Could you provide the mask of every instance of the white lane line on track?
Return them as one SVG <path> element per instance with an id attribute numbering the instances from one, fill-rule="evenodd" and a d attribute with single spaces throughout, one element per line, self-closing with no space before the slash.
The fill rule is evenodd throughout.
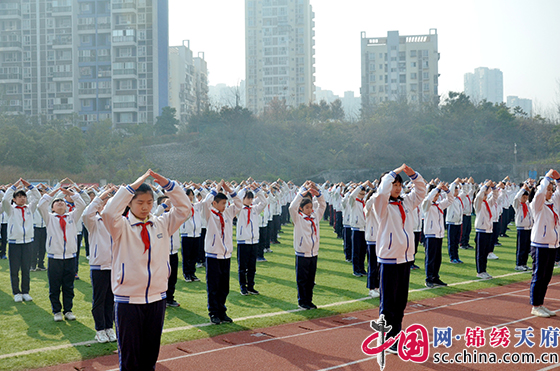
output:
<path id="1" fill-rule="evenodd" d="M 13 353 L 0 355 L 0 359 L 15 357 L 48 351 L 53 351 L 80 346 L 85 346 L 98 343 L 94 340 L 89 341 L 66 344 L 34 349 Z M 234 319 L 235 322 L 251 319 L 271 317 L 279 315 L 288 314 L 298 312 L 304 309 L 297 309 L 289 310 L 244 317 Z M 211 325 L 209 322 L 200 324 L 164 329 L 162 333 L 165 333 L 186 330 L 203 327 Z M 320 308 L 326 308 L 334 306 L 343 305 L 371 299 L 370 297 L 361 298 L 318 306 Z M 449 287 L 462 285 L 476 282 L 480 282 L 483 280 L 471 280 L 448 284 Z M 524 274 L 527 272 L 515 272 L 498 276 L 494 276 L 494 278 L 501 278 L 515 275 Z M 409 292 L 419 292 L 429 290 L 435 290 L 432 288 L 420 288 L 418 289 L 409 290 Z M 416 313 L 417 312 L 412 312 L 409 314 Z"/>

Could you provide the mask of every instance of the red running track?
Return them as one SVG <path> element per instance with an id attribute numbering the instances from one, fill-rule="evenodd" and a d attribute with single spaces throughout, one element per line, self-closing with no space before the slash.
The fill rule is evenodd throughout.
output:
<path id="1" fill-rule="evenodd" d="M 234 333 L 203 339 L 162 346 L 156 370 L 243 370 L 379 370 L 376 357 L 367 356 L 361 350 L 361 343 L 371 334 L 370 321 L 378 318 L 378 309 L 370 310 L 255 330 Z M 464 334 L 466 327 L 474 328 L 478 326 L 485 330 L 486 345 L 478 348 L 466 347 L 464 338 L 454 339 L 450 349 L 441 345 L 435 348 L 430 344 L 430 356 L 426 362 L 420 364 L 402 361 L 397 355 L 387 354 L 385 370 L 542 370 L 559 369 L 560 364 L 546 364 L 542 362 L 530 364 L 438 364 L 434 363 L 434 352 L 447 352 L 452 355 L 468 350 L 472 354 L 475 348 L 478 354 L 494 352 L 500 358 L 505 352 L 514 353 L 533 352 L 538 359 L 543 353 L 558 353 L 558 347 L 540 347 L 541 328 L 560 328 L 560 317 L 538 318 L 530 314 L 529 293 L 529 282 L 521 282 L 510 285 L 460 293 L 409 303 L 404 319 L 403 328 L 415 323 L 423 325 L 427 328 L 430 341 L 433 342 L 433 327 L 444 328 L 451 325 L 454 336 Z M 113 355 L 84 361 L 50 367 L 43 370 L 118 370 L 118 357 Z M 549 310 L 560 311 L 560 276 L 554 276 L 548 290 L 545 304 Z M 494 348 L 489 345 L 491 327 L 505 327 L 511 332 L 509 346 Z M 535 344 L 531 349 L 526 345 L 515 348 L 517 341 L 515 329 L 533 327 Z"/>

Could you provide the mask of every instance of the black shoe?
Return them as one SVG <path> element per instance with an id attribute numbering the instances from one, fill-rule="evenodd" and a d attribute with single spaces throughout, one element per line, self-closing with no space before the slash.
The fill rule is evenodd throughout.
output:
<path id="1" fill-rule="evenodd" d="M 433 281 L 433 284 L 436 286 L 440 286 L 445 287 L 448 285 L 442 281 L 438 278 Z"/>
<path id="2" fill-rule="evenodd" d="M 354 272 L 353 275 L 357 277 L 361 277 L 364 275 L 360 272 Z"/>
<path id="3" fill-rule="evenodd" d="M 425 281 L 425 286 L 429 288 L 434 288 L 435 286 L 435 284 L 434 283 L 429 281 Z"/>
<path id="4" fill-rule="evenodd" d="M 367 276 L 367 272 L 365 270 L 360 272 L 362 275 L 363 276 Z"/>
<path id="5" fill-rule="evenodd" d="M 193 275 L 190 276 L 190 277 L 193 283 L 194 282 L 199 282 L 200 280 L 198 277 L 193 274 Z"/>
<path id="6" fill-rule="evenodd" d="M 217 316 L 212 316 L 211 314 L 210 319 L 211 323 L 214 324 L 218 325 L 221 324 L 222 320 Z"/>
<path id="7" fill-rule="evenodd" d="M 317 309 L 317 306 L 315 304 L 311 303 L 307 305 L 311 308 L 309 309 Z"/>
<path id="8" fill-rule="evenodd" d="M 393 354 L 398 354 L 398 341 L 395 341 L 391 347 L 387 348 L 387 352 Z"/>
<path id="9" fill-rule="evenodd" d="M 240 291 L 241 295 L 245 296 L 249 295 L 249 293 L 247 289 L 248 288 L 242 287 L 241 287 Z"/>
<path id="10" fill-rule="evenodd" d="M 179 307 L 180 305 L 177 301 L 173 300 L 174 301 L 167 301 L 166 303 L 166 307 Z"/>
<path id="11" fill-rule="evenodd" d="M 412 270 L 416 270 L 421 268 L 420 267 L 414 264 L 412 264 L 411 267 Z"/>
<path id="12" fill-rule="evenodd" d="M 190 276 L 185 276 L 184 278 L 186 282 L 193 282 L 192 277 Z"/>
<path id="13" fill-rule="evenodd" d="M 258 295 L 260 294 L 259 291 L 258 291 L 253 288 L 249 288 L 248 290 L 247 288 L 247 292 L 252 295 Z"/>
<path id="14" fill-rule="evenodd" d="M 35 270 L 38 271 L 45 271 L 48 269 L 44 267 L 39 267 Z"/>
<path id="15" fill-rule="evenodd" d="M 220 315 L 220 317 L 219 317 L 222 323 L 233 323 L 233 320 L 228 316 L 224 313 L 225 314 Z"/>
<path id="16" fill-rule="evenodd" d="M 469 246 L 461 245 L 460 244 L 460 248 L 463 249 L 469 249 Z"/>
<path id="17" fill-rule="evenodd" d="M 7 257 L 6 255 L 2 255 L 0 258 L 0 259 L 4 260 L 8 258 Z"/>
<path id="18" fill-rule="evenodd" d="M 313 308 L 307 304 L 302 304 L 304 303 L 300 304 L 299 303 L 298 307 L 305 310 L 309 310 Z"/>

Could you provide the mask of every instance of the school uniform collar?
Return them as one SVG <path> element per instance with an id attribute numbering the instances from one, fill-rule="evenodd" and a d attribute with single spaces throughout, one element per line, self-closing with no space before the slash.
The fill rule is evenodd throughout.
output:
<path id="1" fill-rule="evenodd" d="M 146 220 L 142 220 L 138 218 L 131 212 L 129 212 L 128 215 L 128 219 L 129 221 L 131 226 L 137 225 L 143 223 L 147 223 L 149 222 L 153 224 L 154 222 L 153 215 L 150 213 Z"/>

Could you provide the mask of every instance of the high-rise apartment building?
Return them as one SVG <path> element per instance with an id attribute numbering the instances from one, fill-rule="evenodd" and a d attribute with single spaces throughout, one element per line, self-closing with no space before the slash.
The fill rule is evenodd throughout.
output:
<path id="1" fill-rule="evenodd" d="M 207 64 L 204 58 L 204 53 L 200 52 L 197 57 L 193 57 L 193 53 L 190 48 L 190 40 L 184 40 L 182 46 L 173 46 L 169 47 L 169 106 L 175 108 L 177 116 L 181 123 L 187 123 L 190 117 L 204 109 L 208 103 L 208 77 Z"/>
<path id="2" fill-rule="evenodd" d="M 503 103 L 503 73 L 498 69 L 490 69 L 486 67 L 480 67 L 475 69 L 474 73 L 466 73 L 464 76 L 464 93 L 469 97 L 471 101 L 477 103 L 483 100 L 494 103 Z"/>
<path id="3" fill-rule="evenodd" d="M 4 111 L 29 115 L 39 115 L 47 120 L 57 120 L 79 122 L 84 125 L 110 118 L 114 124 L 147 122 L 153 123 L 163 107 L 168 105 L 168 84 L 167 69 L 168 47 L 168 0 L 5 0 L 0 3 L 0 83 L 3 87 L 0 98 Z"/>
<path id="4" fill-rule="evenodd" d="M 506 101 L 506 103 L 507 107 L 513 110 L 517 107 L 521 108 L 524 113 L 527 114 L 528 117 L 532 117 L 532 100 L 530 99 L 526 99 L 520 98 L 517 96 L 507 96 Z"/>
<path id="5" fill-rule="evenodd" d="M 361 73 L 362 81 L 361 86 L 362 108 L 371 110 L 378 104 L 385 101 L 405 100 L 412 103 L 425 102 L 439 102 L 438 87 L 438 63 L 439 59 L 437 29 L 430 29 L 427 35 L 400 36 L 398 31 L 389 31 L 386 37 L 379 37 L 371 38 L 367 37 L 365 32 L 361 32 Z"/>
<path id="6" fill-rule="evenodd" d="M 247 107 L 254 112 L 262 112 L 268 103 L 274 98 L 285 99 L 287 106 L 296 106 L 314 101 L 314 71 L 314 14 L 309 0 L 245 0 L 246 38 L 246 99 Z"/>

